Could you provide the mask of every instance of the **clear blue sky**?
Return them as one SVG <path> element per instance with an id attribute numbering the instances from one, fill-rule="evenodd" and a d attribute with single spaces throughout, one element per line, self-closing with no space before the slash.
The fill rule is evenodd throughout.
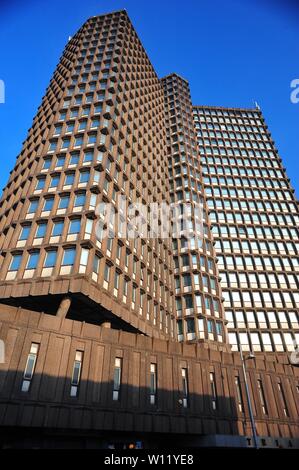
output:
<path id="1" fill-rule="evenodd" d="M 1 171 L 0 176 L 0 189 L 6 184 L 9 172 L 12 168 L 43 95 L 69 36 L 74 34 L 88 17 L 119 9 L 126 8 L 159 77 L 175 71 L 189 80 L 194 104 L 251 107 L 254 100 L 258 101 L 262 109 L 296 191 L 299 196 L 299 173 L 298 169 L 299 143 L 299 104 L 292 104 L 290 100 L 290 82 L 299 76 L 299 0 L 206 0 L 113 0 L 107 1 L 83 0 L 0 0 L 1 21 L 0 42 L 0 78 L 6 83 L 6 104 L 0 104 Z"/>

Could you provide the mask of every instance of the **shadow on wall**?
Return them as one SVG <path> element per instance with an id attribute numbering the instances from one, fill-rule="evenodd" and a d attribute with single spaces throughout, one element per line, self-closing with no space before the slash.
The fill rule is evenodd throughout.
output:
<path id="1" fill-rule="evenodd" d="M 138 387 L 122 384 L 119 393 L 119 400 L 113 401 L 114 382 L 99 383 L 91 381 L 81 381 L 76 398 L 71 397 L 71 378 L 35 374 L 28 393 L 21 392 L 23 377 L 23 373 L 11 370 L 6 372 L 0 371 L 0 448 L 107 448 L 110 444 L 122 448 L 132 442 L 140 442 L 144 448 L 198 447 L 204 436 L 222 435 L 224 445 L 235 446 L 246 446 L 246 439 L 239 435 L 236 406 L 233 398 L 217 397 L 217 410 L 213 410 L 212 396 L 192 394 L 188 395 L 188 406 L 184 408 L 184 395 L 178 390 L 157 390 L 155 405 L 150 403 L 150 389 L 146 387 Z"/>

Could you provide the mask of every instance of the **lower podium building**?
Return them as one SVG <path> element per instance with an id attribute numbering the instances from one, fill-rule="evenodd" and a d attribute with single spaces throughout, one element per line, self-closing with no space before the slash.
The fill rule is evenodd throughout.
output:
<path id="1" fill-rule="evenodd" d="M 107 448 L 111 446 L 121 449 L 132 444 L 146 448 L 197 447 L 240 447 L 253 446 L 253 442 L 241 363 L 239 354 L 217 350 L 202 343 L 191 344 L 175 342 L 93 325 L 14 307 L 1 305 L 1 336 L 7 343 L 6 362 L 1 368 L 1 445 L 5 448 L 55 448 L 59 447 L 94 448 Z M 248 362 L 247 369 L 254 416 L 260 446 L 289 448 L 298 447 L 298 370 L 290 364 L 288 355 L 281 353 L 257 353 L 255 359 Z"/>
<path id="2" fill-rule="evenodd" d="M 174 73 L 159 80 L 125 10 L 90 18 L 68 42 L 0 200 L 0 448 L 97 448 L 246 447 L 299 448 L 298 272 L 299 268 L 298 203 L 260 109 L 223 108 L 192 105 L 188 81 Z"/>

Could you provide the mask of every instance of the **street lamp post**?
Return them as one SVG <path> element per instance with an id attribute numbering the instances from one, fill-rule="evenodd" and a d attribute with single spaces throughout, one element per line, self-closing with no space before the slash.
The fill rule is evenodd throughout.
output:
<path id="1" fill-rule="evenodd" d="M 252 407 L 247 378 L 246 364 L 246 360 L 251 360 L 255 358 L 254 354 L 250 352 L 249 356 L 245 357 L 244 358 L 241 342 L 240 345 L 240 353 L 242 365 L 244 379 L 245 385 L 246 394 L 248 406 L 251 425 L 254 443 L 254 447 L 258 450 L 258 442 L 255 423 Z"/>

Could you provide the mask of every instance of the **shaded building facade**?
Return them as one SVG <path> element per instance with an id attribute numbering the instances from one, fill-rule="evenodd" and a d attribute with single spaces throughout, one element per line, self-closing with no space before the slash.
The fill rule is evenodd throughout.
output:
<path id="1" fill-rule="evenodd" d="M 152 449 L 160 445 L 211 446 L 252 446 L 252 441 L 239 347 L 256 352 L 255 360 L 248 362 L 248 376 L 260 446 L 298 447 L 298 370 L 291 360 L 298 328 L 298 280 L 296 276 L 298 247 L 298 205 L 259 110 L 228 110 L 192 106 L 188 82 L 175 73 L 159 80 L 125 10 L 89 19 L 68 43 L 11 174 L 0 203 L 0 338 L 5 346 L 5 362 L 0 367 L 0 412 L 1 442 L 3 447 L 45 447 L 70 446 L 93 447 L 122 446 L 134 441 Z M 139 214 L 139 205 L 175 204 L 189 207 L 188 230 L 195 234 L 200 224 L 200 236 L 162 237 L 122 237 L 124 224 L 135 230 L 132 220 L 122 206 L 120 196 Z M 118 216 L 117 226 L 107 223 L 103 203 L 109 204 Z M 144 226 L 151 233 L 153 221 L 145 215 Z M 109 236 L 98 238 L 98 231 L 106 230 Z M 200 216 L 196 210 L 198 204 L 202 210 Z"/>

